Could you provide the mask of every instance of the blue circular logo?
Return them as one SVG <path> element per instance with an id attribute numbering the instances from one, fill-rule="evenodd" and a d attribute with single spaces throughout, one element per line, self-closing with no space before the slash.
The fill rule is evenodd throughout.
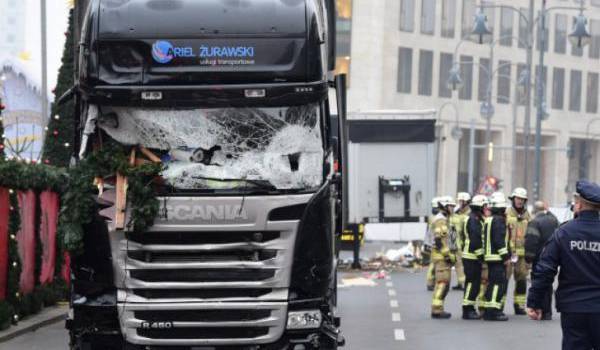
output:
<path id="1" fill-rule="evenodd" d="M 173 53 L 173 46 L 170 42 L 166 41 L 156 41 L 152 47 L 152 55 L 155 61 L 159 63 L 164 64 L 168 63 L 174 58 Z"/>

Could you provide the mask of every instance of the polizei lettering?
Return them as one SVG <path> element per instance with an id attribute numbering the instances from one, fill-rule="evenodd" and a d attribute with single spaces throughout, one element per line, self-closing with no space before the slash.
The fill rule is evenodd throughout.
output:
<path id="1" fill-rule="evenodd" d="M 248 220 L 248 212 L 240 205 L 199 205 L 195 206 L 183 205 L 178 205 L 172 206 L 168 205 L 167 208 L 168 218 L 176 220 L 185 221 L 199 220 L 208 221 L 225 221 Z"/>
<path id="2" fill-rule="evenodd" d="M 600 252 L 600 242 L 578 241 L 570 241 L 570 246 L 571 250 L 587 251 L 594 252 Z"/>
<path id="3" fill-rule="evenodd" d="M 240 46 L 225 46 L 221 47 L 217 46 L 213 47 L 205 46 L 200 47 L 199 57 L 204 58 L 251 58 L 255 56 L 254 47 Z"/>

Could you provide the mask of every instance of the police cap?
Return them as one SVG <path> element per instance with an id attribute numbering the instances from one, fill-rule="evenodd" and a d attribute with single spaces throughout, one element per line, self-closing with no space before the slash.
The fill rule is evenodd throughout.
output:
<path id="1" fill-rule="evenodd" d="M 600 187 L 598 184 L 584 180 L 579 180 L 576 185 L 576 194 L 578 195 L 586 201 L 591 203 L 595 205 L 600 205 Z"/>

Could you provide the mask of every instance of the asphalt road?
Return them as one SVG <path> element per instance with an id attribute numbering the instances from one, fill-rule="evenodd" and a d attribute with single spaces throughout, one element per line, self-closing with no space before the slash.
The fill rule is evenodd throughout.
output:
<path id="1" fill-rule="evenodd" d="M 374 279 L 366 273 L 340 273 L 339 308 L 342 318 L 342 329 L 347 341 L 346 350 L 428 349 L 437 350 L 471 350 L 542 349 L 547 350 L 560 349 L 561 332 L 559 320 L 540 322 L 529 321 L 525 317 L 510 315 L 510 321 L 502 323 L 492 323 L 480 321 L 464 321 L 460 319 L 460 303 L 463 293 L 454 291 L 450 292 L 447 302 L 447 310 L 453 313 L 452 320 L 431 320 L 430 315 L 430 303 L 431 293 L 425 290 L 424 273 L 401 272 L 392 274 L 382 279 Z M 12 340 L 6 343 L 0 343 L 0 350 L 62 350 L 67 348 L 67 336 L 62 322 Z"/>

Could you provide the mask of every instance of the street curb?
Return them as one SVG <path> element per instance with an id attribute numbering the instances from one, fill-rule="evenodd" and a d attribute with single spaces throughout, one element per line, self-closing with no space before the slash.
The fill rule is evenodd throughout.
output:
<path id="1" fill-rule="evenodd" d="M 47 308 L 40 314 L 31 317 L 20 322 L 19 325 L 14 326 L 4 331 L 0 331 L 0 343 L 3 343 L 27 333 L 36 331 L 37 329 L 62 321 L 66 319 L 68 311 L 66 307 L 57 306 L 55 307 Z"/>

